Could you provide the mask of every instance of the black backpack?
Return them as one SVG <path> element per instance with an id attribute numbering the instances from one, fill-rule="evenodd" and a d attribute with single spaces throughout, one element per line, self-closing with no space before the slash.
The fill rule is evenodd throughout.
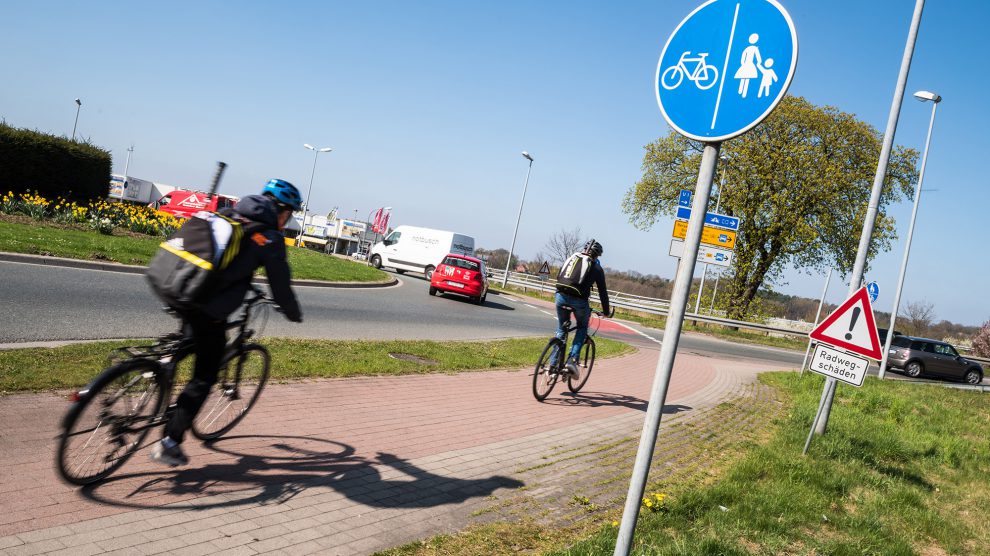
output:
<path id="1" fill-rule="evenodd" d="M 593 259 L 588 255 L 581 253 L 574 253 L 564 262 L 558 274 L 556 281 L 556 290 L 561 293 L 583 297 L 582 285 L 585 281 L 588 274 L 594 264 Z"/>
<path id="2" fill-rule="evenodd" d="M 160 244 L 160 248 L 151 261 L 146 272 L 146 277 L 155 293 L 169 306 L 180 311 L 194 309 L 211 289 L 221 271 L 227 268 L 240 251 L 243 239 L 252 229 L 263 225 L 252 222 L 244 223 L 228 216 L 212 212 L 202 211 L 193 215 L 172 235 Z"/>

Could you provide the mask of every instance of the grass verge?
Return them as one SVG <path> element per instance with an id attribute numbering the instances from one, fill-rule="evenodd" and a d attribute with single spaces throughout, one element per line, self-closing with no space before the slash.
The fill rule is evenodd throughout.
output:
<path id="1" fill-rule="evenodd" d="M 360 376 L 414 374 L 525 367 L 532 365 L 546 342 L 546 338 L 531 338 L 476 342 L 397 341 L 339 341 L 266 338 L 262 342 L 272 353 L 272 379 L 277 381 L 311 378 L 334 378 Z M 31 348 L 0 351 L 0 393 L 78 388 L 84 385 L 106 366 L 108 354 L 117 347 L 141 344 L 140 340 L 74 344 L 55 348 Z M 631 346 L 603 338 L 597 338 L 597 357 L 610 357 L 632 352 Z M 393 358 L 388 354 L 404 354 L 436 362 L 430 363 Z M 184 370 L 190 363 L 185 361 L 179 370 Z"/>
<path id="2" fill-rule="evenodd" d="M 146 265 L 157 251 L 162 239 L 131 232 L 115 230 L 113 235 L 104 235 L 77 224 L 60 224 L 21 217 L 6 217 L 0 221 L 0 251 L 62 257 L 76 259 L 105 261 L 136 265 Z M 388 274 L 365 264 L 330 256 L 307 249 L 287 247 L 289 261 L 294 278 L 346 282 L 373 282 L 389 280 Z"/>
<path id="3" fill-rule="evenodd" d="M 742 330 L 734 330 L 720 325 L 703 323 L 695 323 L 686 317 L 682 327 L 683 331 L 703 334 L 731 341 L 803 351 L 807 346 L 807 340 L 802 338 L 769 336 L 764 333 Z M 666 318 L 662 316 L 639 312 L 616 307 L 615 316 L 653 328 L 663 330 L 666 325 Z M 492 283 L 491 288 L 495 291 L 502 291 L 552 302 L 553 298 L 552 294 L 531 289 L 524 289 L 513 286 L 504 288 Z"/>
<path id="4" fill-rule="evenodd" d="M 816 437 L 807 457 L 800 455 L 823 386 L 819 377 L 779 373 L 764 375 L 761 379 L 779 389 L 792 409 L 773 425 L 775 433 L 768 443 L 753 447 L 716 484 L 684 489 L 673 488 L 662 512 L 642 512 L 635 541 L 635 554 L 665 555 L 822 554 L 843 555 L 988 554 L 990 538 L 982 508 L 990 507 L 990 489 L 985 478 L 990 469 L 990 453 L 985 432 L 990 422 L 990 399 L 984 394 L 937 387 L 868 379 L 863 388 L 839 387 L 826 436 Z M 552 553 L 556 556 L 612 555 L 617 529 L 610 525 L 585 541 Z"/>

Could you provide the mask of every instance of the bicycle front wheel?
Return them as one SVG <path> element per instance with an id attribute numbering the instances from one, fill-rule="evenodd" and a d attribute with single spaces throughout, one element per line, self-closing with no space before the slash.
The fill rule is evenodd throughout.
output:
<path id="1" fill-rule="evenodd" d="M 208 397 L 192 424 L 192 434 L 202 440 L 209 440 L 218 438 L 231 430 L 241 421 L 256 402 L 268 379 L 270 367 L 270 355 L 263 346 L 256 344 L 246 344 L 238 355 L 232 358 L 219 373 L 217 382 L 211 389 Z"/>
<path id="2" fill-rule="evenodd" d="M 559 370 L 564 358 L 564 345 L 562 341 L 556 338 L 552 338 L 548 343 L 542 352 L 536 364 L 533 375 L 533 393 L 535 398 L 539 401 L 545 400 L 552 390 L 559 376 Z M 551 359 L 555 359 L 552 364 Z"/>
<path id="3" fill-rule="evenodd" d="M 87 485 L 103 479 L 120 467 L 140 446 L 151 427 L 157 424 L 156 418 L 163 409 L 165 394 L 162 386 L 161 367 L 157 362 L 145 359 L 131 359 L 115 364 L 105 370 L 79 394 L 79 399 L 70 408 L 64 418 L 56 456 L 58 470 L 62 478 L 72 484 Z"/>
<path id="4" fill-rule="evenodd" d="M 592 337 L 586 337 L 578 358 L 578 363 L 580 367 L 580 379 L 575 379 L 571 374 L 568 378 L 568 387 L 571 392 L 576 394 L 583 388 L 591 374 L 595 359 L 595 344 Z"/>

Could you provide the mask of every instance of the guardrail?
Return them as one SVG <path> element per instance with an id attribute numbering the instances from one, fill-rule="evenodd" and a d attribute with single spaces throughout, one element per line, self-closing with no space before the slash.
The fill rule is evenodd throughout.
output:
<path id="1" fill-rule="evenodd" d="M 807 337 L 814 324 L 796 321 L 786 321 L 792 324 L 792 328 L 781 327 L 768 324 L 734 320 L 710 315 L 703 315 L 687 312 L 684 318 L 691 321 L 702 322 L 763 332 L 781 334 L 798 337 Z M 654 314 L 665 316 L 669 313 L 670 304 L 669 300 L 645 297 L 608 290 L 610 302 L 613 306 Z M 551 294 L 555 289 L 550 281 L 528 274 L 509 272 L 509 277 L 507 283 L 526 289 L 532 289 Z M 977 362 L 986 367 L 990 368 L 990 358 L 983 358 L 967 355 L 966 358 Z M 505 271 L 491 269 L 492 280 L 500 283 L 505 275 Z M 803 330 L 795 330 L 795 328 L 806 328 Z"/>

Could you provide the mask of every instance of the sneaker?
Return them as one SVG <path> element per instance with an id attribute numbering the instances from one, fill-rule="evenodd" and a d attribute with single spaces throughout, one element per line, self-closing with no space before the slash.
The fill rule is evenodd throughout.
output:
<path id="1" fill-rule="evenodd" d="M 177 466 L 187 465 L 189 461 L 187 456 L 184 454 L 179 445 L 175 445 L 167 449 L 161 441 L 154 444 L 149 458 L 154 462 L 174 467 Z"/>
<path id="2" fill-rule="evenodd" d="M 580 373 L 576 358 L 570 356 L 565 364 L 566 371 L 570 373 L 574 380 L 580 380 Z"/>

